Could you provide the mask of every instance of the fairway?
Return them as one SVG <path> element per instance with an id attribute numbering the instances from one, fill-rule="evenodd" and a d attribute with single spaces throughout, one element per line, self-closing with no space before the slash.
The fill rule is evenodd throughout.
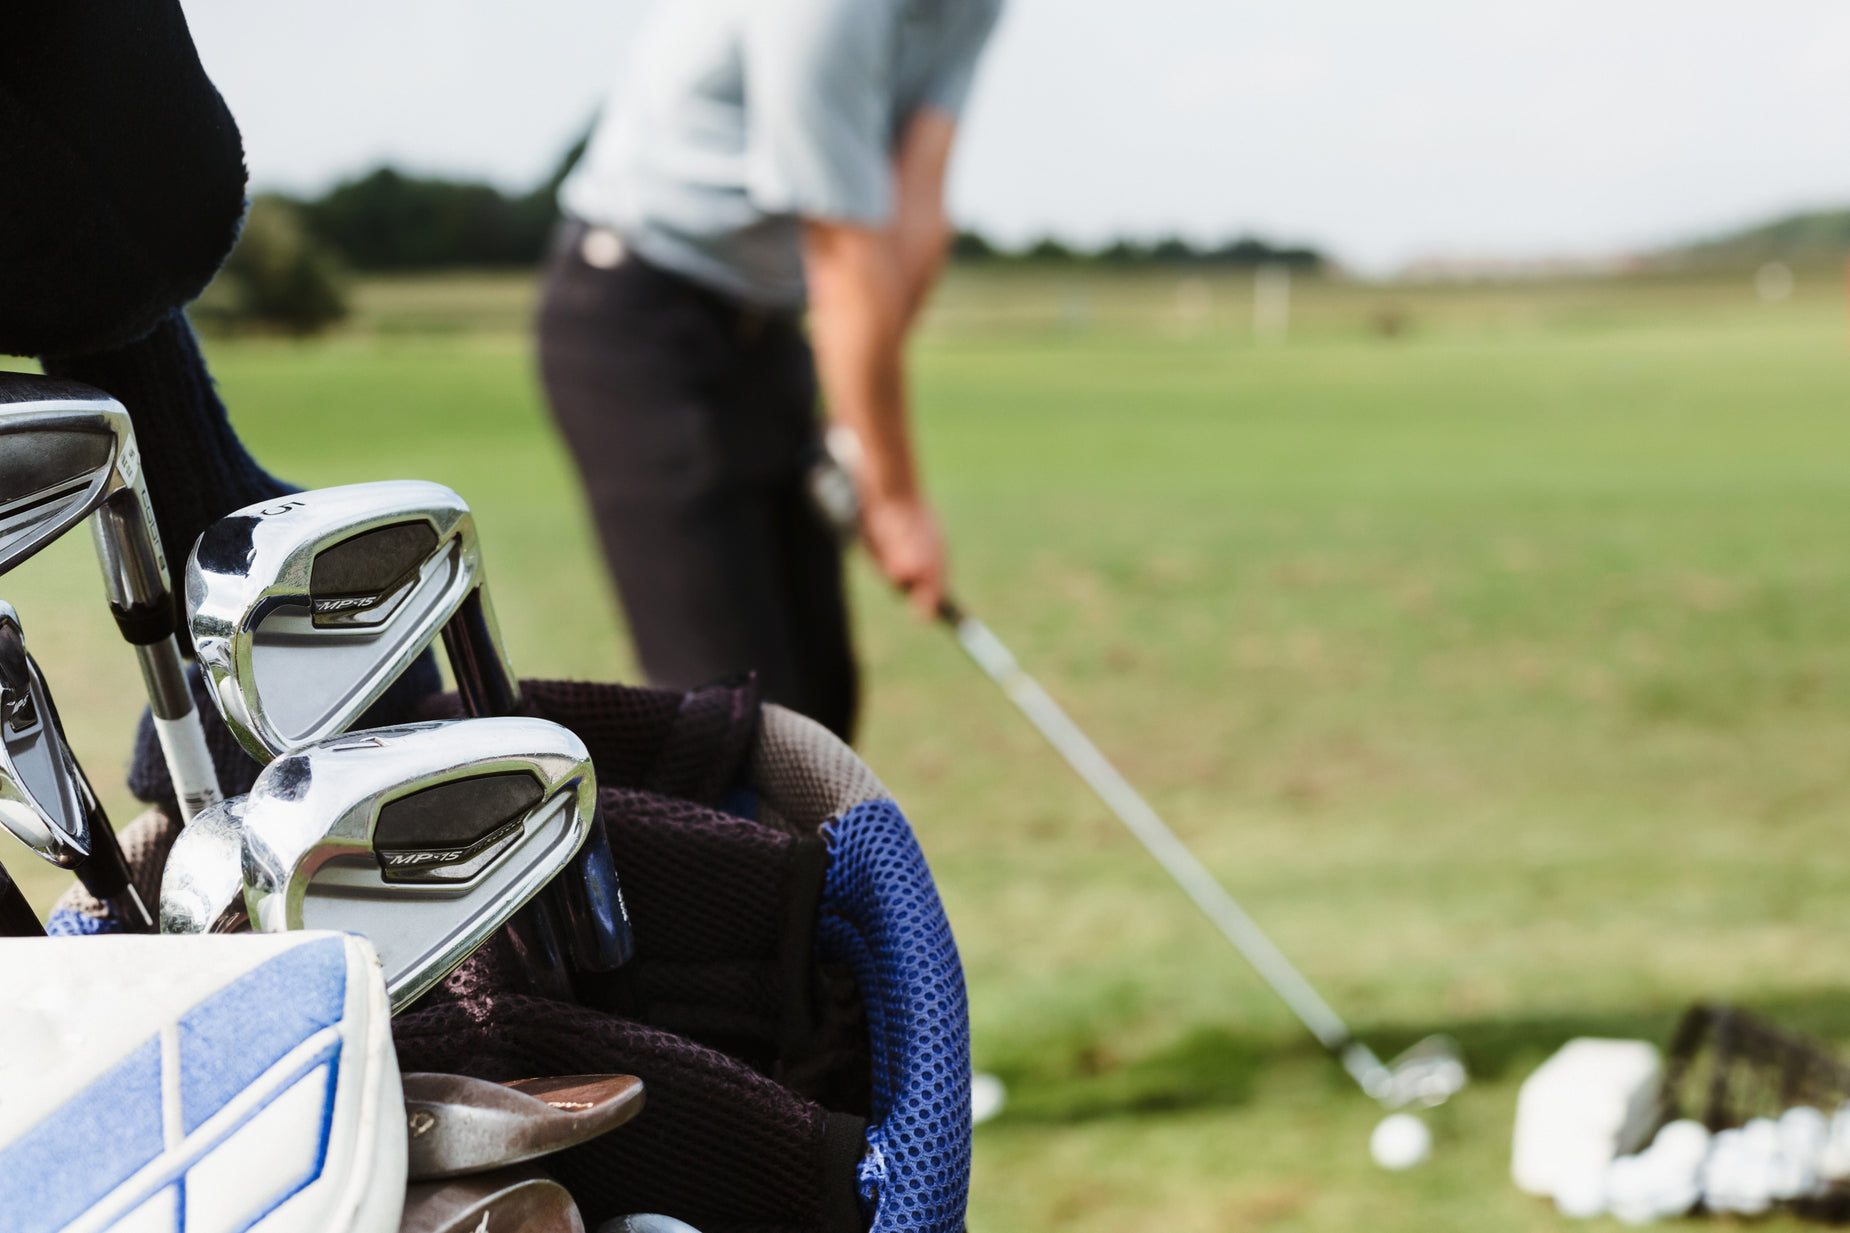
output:
<path id="1" fill-rule="evenodd" d="M 1366 1137 L 1378 1114 L 940 630 L 916 624 L 858 562 L 854 594 L 868 684 L 863 753 L 910 814 L 945 896 L 970 982 L 976 1061 L 1009 1083 L 1007 1112 L 977 1132 L 972 1231 L 1520 1230 L 1569 1226 L 1507 1180 L 1516 1084 L 1572 1034 L 1663 1037 L 1696 997 L 1735 998 L 1795 1026 L 1850 1043 L 1850 379 L 1841 272 L 1802 277 L 1790 302 L 1758 303 L 1747 280 L 1636 280 L 1480 288 L 1300 287 L 1288 345 L 1252 342 L 1247 280 L 985 270 L 955 272 L 914 357 L 926 472 L 949 527 L 956 585 L 1342 1013 L 1384 1054 L 1438 1030 L 1462 1041 L 1475 1083 L 1434 1119 L 1435 1160 L 1405 1175 L 1371 1166 Z M 411 476 L 449 483 L 475 506 L 500 623 L 521 674 L 634 678 L 572 474 L 540 405 L 523 325 L 532 293 L 524 278 L 452 278 L 366 285 L 353 327 L 318 341 L 214 340 L 209 353 L 235 422 L 266 466 L 303 486 Z M 140 706 L 133 659 L 110 625 L 86 538 L 74 535 L 6 580 L 71 731 L 118 824 L 133 816 L 118 774 Z M 13 844 L 0 856 L 44 910 L 64 880 Z"/>

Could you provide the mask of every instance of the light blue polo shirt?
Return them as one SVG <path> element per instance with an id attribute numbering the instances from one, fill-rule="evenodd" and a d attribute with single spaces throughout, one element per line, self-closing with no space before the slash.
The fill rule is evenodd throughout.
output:
<path id="1" fill-rule="evenodd" d="M 888 221 L 893 209 L 892 157 L 897 140 L 914 114 L 926 107 L 957 115 L 964 106 L 979 55 L 999 15 L 1002 0 L 663 0 L 633 56 L 628 77 L 612 95 L 583 160 L 560 189 L 561 208 L 570 216 L 613 229 L 642 258 L 747 302 L 784 309 L 804 302 L 800 220 L 805 217 L 874 225 Z"/>

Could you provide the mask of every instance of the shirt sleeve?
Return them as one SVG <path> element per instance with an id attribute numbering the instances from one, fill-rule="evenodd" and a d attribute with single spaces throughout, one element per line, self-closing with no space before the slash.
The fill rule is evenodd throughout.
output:
<path id="1" fill-rule="evenodd" d="M 922 99 L 923 105 L 956 117 L 961 116 L 973 82 L 978 61 L 999 17 L 1003 0 L 975 0 L 959 7 L 954 24 L 946 32 L 936 71 L 928 83 Z"/>
<path id="2" fill-rule="evenodd" d="M 743 52 L 747 125 L 746 182 L 751 203 L 766 213 L 791 214 L 877 226 L 887 221 L 892 211 L 893 54 L 897 5 L 861 0 L 748 0 Z"/>

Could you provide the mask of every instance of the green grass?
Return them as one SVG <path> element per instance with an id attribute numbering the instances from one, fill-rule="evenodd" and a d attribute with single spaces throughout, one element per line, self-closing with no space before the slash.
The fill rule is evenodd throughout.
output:
<path id="1" fill-rule="evenodd" d="M 1510 1187 L 1506 1154 L 1517 1083 L 1537 1061 L 1575 1033 L 1662 1037 L 1695 997 L 1737 998 L 1802 1028 L 1850 1042 L 1850 378 L 1840 284 L 1806 274 L 1792 302 L 1760 305 L 1743 279 L 1586 282 L 1491 288 L 1300 286 L 1290 345 L 1251 343 L 1243 279 L 1212 279 L 1207 303 L 1166 275 L 976 271 L 955 276 L 916 355 L 921 437 L 954 544 L 957 585 L 1345 1015 L 1383 1050 L 1444 1029 L 1465 1043 L 1476 1082 L 1436 1119 L 1436 1160 L 1405 1176 L 1376 1172 L 1365 1157 L 1373 1112 L 1110 817 L 937 630 L 915 625 L 858 565 L 854 596 L 870 686 L 863 751 L 909 811 L 939 880 L 967 966 L 978 1063 L 1009 1081 L 1008 1113 L 978 1131 L 972 1230 L 1555 1229 L 1567 1223 Z M 277 472 L 307 485 L 415 474 L 453 484 L 476 505 L 509 648 L 525 673 L 629 677 L 628 657 L 566 460 L 548 429 L 519 327 L 530 293 L 518 279 L 368 285 L 358 328 L 317 343 L 220 342 L 212 360 L 240 428 Z M 63 545 L 8 580 L 85 756 L 107 781 L 137 707 L 131 658 L 111 638 L 83 545 Z M 5 860 L 46 904 L 58 882 L 14 850 Z"/>

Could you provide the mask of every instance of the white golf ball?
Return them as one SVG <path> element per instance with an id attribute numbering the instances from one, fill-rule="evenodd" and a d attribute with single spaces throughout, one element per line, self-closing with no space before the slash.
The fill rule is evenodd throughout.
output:
<path id="1" fill-rule="evenodd" d="M 1006 1087 L 997 1076 L 984 1072 L 976 1072 L 971 1076 L 972 1124 L 980 1124 L 998 1115 L 1006 1105 Z"/>
<path id="2" fill-rule="evenodd" d="M 1389 1115 L 1376 1126 L 1370 1137 L 1370 1152 L 1375 1162 L 1386 1170 L 1401 1170 L 1411 1168 L 1427 1159 L 1431 1149 L 1431 1135 L 1425 1123 L 1412 1114 L 1403 1112 Z"/>

